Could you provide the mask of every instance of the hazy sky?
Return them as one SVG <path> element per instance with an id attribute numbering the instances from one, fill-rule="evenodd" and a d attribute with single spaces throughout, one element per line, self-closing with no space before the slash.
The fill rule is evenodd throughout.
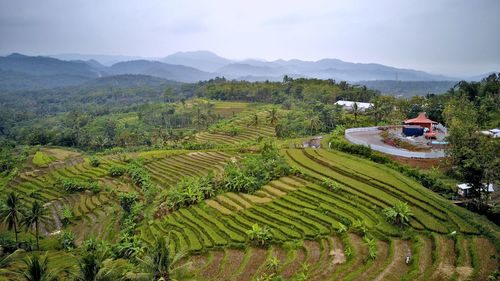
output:
<path id="1" fill-rule="evenodd" d="M 0 0 L 0 53 L 53 54 L 67 53 L 131 55 L 149 57 L 162 57 L 177 51 L 210 50 L 222 56 L 235 59 L 260 58 L 269 60 L 296 58 L 310 60 L 325 58 L 335 58 L 355 62 L 373 62 L 452 75 L 480 74 L 489 71 L 500 71 L 500 0 L 358 0 L 335 1 L 331 0 L 163 0 L 83 0 L 79 1 L 63 0 Z"/>

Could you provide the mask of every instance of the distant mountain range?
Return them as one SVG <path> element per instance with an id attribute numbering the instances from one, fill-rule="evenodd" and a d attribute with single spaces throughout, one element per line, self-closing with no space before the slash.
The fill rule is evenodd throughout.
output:
<path id="1" fill-rule="evenodd" d="M 463 79 L 443 76 L 410 69 L 403 69 L 377 64 L 355 63 L 347 62 L 336 59 L 324 59 L 316 61 L 304 61 L 296 59 L 288 60 L 264 61 L 252 59 L 237 61 L 224 58 L 208 51 L 197 51 L 193 52 L 178 52 L 163 58 L 147 59 L 136 57 L 97 55 L 63 54 L 51 57 L 45 56 L 28 56 L 16 53 L 0 58 L 0 89 L 7 90 L 21 90 L 59 87 L 82 84 L 97 78 L 118 75 L 146 75 L 167 80 L 182 82 L 195 82 L 223 76 L 229 79 L 256 81 L 279 81 L 286 75 L 296 78 L 300 77 L 311 78 L 342 80 L 350 82 L 366 81 L 359 84 L 375 84 L 371 82 L 380 80 L 421 81 L 457 81 Z M 475 80 L 485 76 L 478 76 L 469 78 Z M 445 83 L 437 83 L 441 85 L 449 85 Z M 146 80 L 142 76 L 141 81 Z"/>

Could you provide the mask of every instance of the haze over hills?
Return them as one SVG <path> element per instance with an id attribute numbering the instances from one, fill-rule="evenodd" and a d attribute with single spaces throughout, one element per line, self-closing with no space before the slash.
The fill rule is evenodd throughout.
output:
<path id="1" fill-rule="evenodd" d="M 418 84 L 416 92 L 422 94 L 429 92 L 440 91 L 454 82 L 462 79 L 473 80 L 478 80 L 485 75 L 464 78 L 457 78 L 438 75 L 416 70 L 399 68 L 373 63 L 355 63 L 347 62 L 337 59 L 324 59 L 316 61 L 305 61 L 296 59 L 268 61 L 252 59 L 237 61 L 221 57 L 209 51 L 196 51 L 194 52 L 179 52 L 157 60 L 122 56 L 65 54 L 53 57 L 41 56 L 28 56 L 16 53 L 0 58 L 0 89 L 9 90 L 20 90 L 58 87 L 76 85 L 101 77 L 117 75 L 145 75 L 180 82 L 195 82 L 223 76 L 229 79 L 256 81 L 279 81 L 286 75 L 296 78 L 303 77 L 308 78 L 331 79 L 362 84 L 385 90 L 395 83 L 386 83 L 391 80 L 406 81 L 419 81 L 424 83 L 413 83 L 413 87 Z M 110 65 L 109 63 L 120 59 L 126 59 Z M 435 82 L 429 86 L 427 82 Z M 117 81 L 124 81 L 123 77 Z M 446 83 L 438 82 L 449 81 Z"/>

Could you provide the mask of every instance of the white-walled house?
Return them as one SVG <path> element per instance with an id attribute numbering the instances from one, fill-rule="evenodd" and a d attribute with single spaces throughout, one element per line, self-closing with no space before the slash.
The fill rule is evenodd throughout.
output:
<path id="1" fill-rule="evenodd" d="M 372 107 L 374 105 L 371 103 L 362 102 L 346 101 L 339 101 L 335 102 L 336 105 L 340 105 L 341 106 L 347 110 L 352 110 L 354 105 L 354 103 L 356 103 L 359 111 L 364 111 Z"/>
<path id="2" fill-rule="evenodd" d="M 469 190 L 473 187 L 472 186 L 466 183 L 462 183 L 457 185 L 458 188 L 457 193 L 462 196 L 466 198 L 469 194 Z M 493 184 L 488 184 L 487 187 L 485 183 L 484 186 L 484 191 L 490 193 L 494 192 L 494 189 Z"/>

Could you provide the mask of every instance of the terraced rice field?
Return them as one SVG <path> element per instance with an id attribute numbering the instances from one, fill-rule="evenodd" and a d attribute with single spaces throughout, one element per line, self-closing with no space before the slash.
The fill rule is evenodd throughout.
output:
<path id="1" fill-rule="evenodd" d="M 190 253 L 189 261 L 194 262 L 197 280 L 253 280 L 263 274 L 273 273 L 265 266 L 269 258 L 276 257 L 280 262 L 276 272 L 289 281 L 306 275 L 309 280 L 484 280 L 499 267 L 498 260 L 490 257 L 498 255 L 495 243 L 480 234 L 487 230 L 498 238 L 499 228 L 456 206 L 410 179 L 386 167 L 344 153 L 319 149 L 284 149 L 282 153 L 291 166 L 299 170 L 301 174 L 287 176 L 270 182 L 252 194 L 235 193 L 229 192 L 216 195 L 200 204 L 180 209 L 155 220 L 143 220 L 136 232 L 148 247 L 158 236 L 169 236 L 171 252 L 186 251 Z M 76 219 L 69 227 L 76 235 L 77 244 L 90 236 L 116 242 L 120 228 L 120 216 L 116 193 L 107 189 L 95 194 L 88 192 L 69 194 L 55 188 L 53 184 L 57 178 L 73 178 L 98 180 L 116 190 L 134 190 L 140 192 L 138 187 L 107 177 L 110 165 L 126 165 L 116 156 L 102 157 L 100 167 L 93 167 L 84 159 L 72 162 L 63 167 L 50 169 L 38 174 L 23 174 L 8 185 L 8 190 L 14 189 L 32 203 L 35 192 L 47 204 L 53 221 L 51 227 L 41 226 L 44 235 L 61 228 L 60 210 L 65 206 L 70 206 Z M 210 171 L 220 171 L 226 163 L 240 159 L 230 152 L 213 151 L 209 152 L 182 152 L 146 158 L 144 165 L 153 181 L 165 190 L 185 177 L 206 175 Z M 413 214 L 410 220 L 410 228 L 403 235 L 400 229 L 385 220 L 383 210 L 398 201 L 407 202 Z M 267 248 L 256 248 L 250 243 L 247 232 L 255 223 L 269 227 L 272 237 L 272 245 Z M 368 236 L 373 238 L 375 258 L 369 258 L 370 248 L 366 240 Z M 326 179 L 337 182 L 340 188 L 330 189 L 321 183 Z M 349 227 L 346 232 L 340 231 L 343 225 Z M 59 256 L 53 262 L 58 263 Z"/>
<path id="2" fill-rule="evenodd" d="M 240 144 L 246 142 L 252 142 L 257 140 L 261 137 L 266 138 L 275 136 L 275 131 L 274 127 L 270 126 L 267 121 L 267 113 L 262 111 L 258 112 L 249 111 L 245 111 L 231 120 L 231 123 L 242 132 L 234 136 L 220 133 L 201 132 L 195 136 L 198 142 L 228 145 Z M 254 112 L 259 116 L 259 124 L 255 125 L 251 125 Z"/>
<path id="3" fill-rule="evenodd" d="M 310 280 L 406 280 L 484 280 L 485 272 L 492 272 L 499 262 L 484 257 L 496 254 L 495 246 L 491 241 L 479 235 L 479 230 L 471 218 L 471 213 L 453 205 L 405 176 L 379 165 L 338 152 L 323 150 L 308 150 L 290 149 L 283 152 L 290 164 L 302 171 L 303 175 L 285 177 L 270 183 L 254 194 L 223 193 L 198 205 L 178 210 L 141 228 L 141 236 L 148 244 L 156 236 L 171 235 L 171 251 L 189 251 L 195 254 L 190 260 L 199 265 L 198 277 L 208 280 L 250 280 L 265 272 L 265 260 L 272 255 L 280 258 L 282 264 L 277 272 L 289 279 L 302 272 L 303 263 L 309 264 L 307 274 Z M 391 206 L 398 200 L 408 202 L 414 215 L 411 219 L 412 239 L 400 237 L 400 230 L 385 221 L 382 209 Z M 248 247 L 248 236 L 246 232 L 255 223 L 270 227 L 275 245 L 268 249 L 263 249 Z M 352 225 L 361 220 L 375 240 L 377 257 L 373 259 L 368 258 L 368 247 L 362 238 L 362 233 L 353 228 L 346 234 L 336 234 L 340 224 Z M 330 190 L 320 184 L 326 178 L 342 184 L 340 189 Z M 478 259 L 478 242 L 487 244 L 489 253 Z M 299 241 L 300 246 L 290 250 L 285 245 L 291 241 Z M 404 262 L 407 256 L 411 257 L 409 265 Z M 448 235 L 456 230 L 456 236 Z M 352 254 L 346 256 L 346 248 Z M 246 250 L 235 250 L 242 247 Z"/>
<path id="4" fill-rule="evenodd" d="M 63 206 L 70 206 L 76 219 L 75 223 L 78 225 L 83 221 L 88 225 L 94 225 L 98 218 L 99 214 L 108 208 L 113 200 L 110 195 L 104 192 L 94 195 L 86 193 L 79 193 L 69 194 L 64 191 L 57 188 L 54 184 L 59 179 L 97 180 L 106 176 L 111 165 L 125 165 L 115 156 L 111 156 L 100 159 L 101 163 L 98 167 L 92 167 L 87 159 L 80 157 L 69 159 L 63 165 L 52 167 L 41 172 L 33 173 L 22 173 L 7 185 L 7 191 L 14 190 L 22 197 L 24 202 L 29 206 L 34 200 L 41 200 L 49 211 L 50 220 L 48 224 L 40 226 L 42 233 L 47 234 L 55 232 L 61 229 L 62 225 L 60 215 Z M 79 231 L 77 233 L 82 236 L 87 236 L 85 232 Z"/>
<path id="5" fill-rule="evenodd" d="M 163 188 L 171 187 L 180 181 L 182 178 L 192 176 L 201 176 L 205 175 L 210 171 L 219 171 L 223 169 L 224 164 L 231 160 L 235 161 L 237 158 L 228 153 L 220 152 L 192 152 L 190 153 L 159 158 L 155 158 L 147 163 L 145 166 L 150 174 L 151 178 Z"/>

